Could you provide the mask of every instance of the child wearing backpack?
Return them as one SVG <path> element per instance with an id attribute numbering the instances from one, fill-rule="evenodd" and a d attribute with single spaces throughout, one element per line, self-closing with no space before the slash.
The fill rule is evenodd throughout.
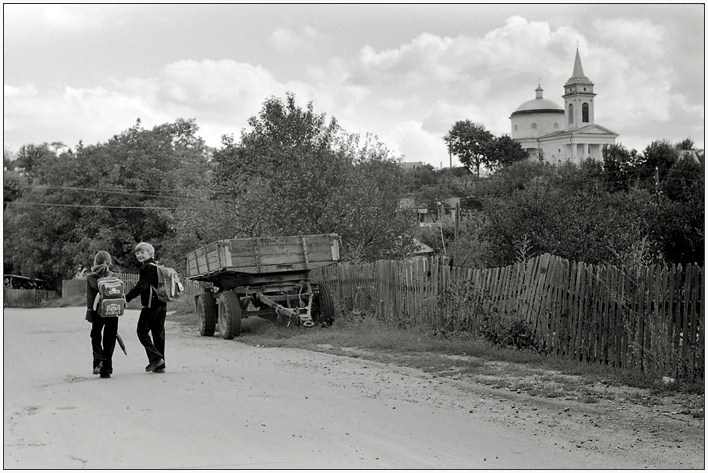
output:
<path id="1" fill-rule="evenodd" d="M 139 279 L 135 286 L 125 295 L 128 302 L 140 295 L 142 306 L 137 325 L 137 335 L 146 352 L 149 362 L 145 369 L 149 372 L 163 373 L 166 367 L 165 360 L 165 331 L 164 326 L 167 309 L 167 304 L 159 299 L 155 290 L 159 285 L 157 263 L 154 259 L 155 249 L 150 243 L 142 242 L 137 244 L 134 250 L 136 258 L 142 265 L 139 272 Z"/>
<path id="2" fill-rule="evenodd" d="M 87 276 L 87 304 L 86 319 L 93 325 L 90 333 L 93 355 L 93 374 L 100 374 L 100 378 L 109 378 L 113 371 L 112 360 L 117 338 L 118 326 L 118 316 L 102 316 L 97 309 L 96 300 L 99 293 L 99 279 L 115 275 L 109 270 L 113 260 L 107 251 L 99 251 L 95 256 L 91 271 Z"/>

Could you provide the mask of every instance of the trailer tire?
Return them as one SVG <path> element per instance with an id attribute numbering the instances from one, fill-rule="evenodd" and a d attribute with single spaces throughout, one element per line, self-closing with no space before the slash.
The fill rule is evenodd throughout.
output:
<path id="1" fill-rule="evenodd" d="M 323 283 L 314 284 L 317 288 L 317 296 L 315 300 L 315 307 L 313 307 L 313 318 L 314 322 L 323 326 L 330 326 L 334 323 L 335 313 L 333 298 L 329 286 Z"/>
<path id="2" fill-rule="evenodd" d="M 223 338 L 229 340 L 240 335 L 242 314 L 243 310 L 238 297 L 233 291 L 227 291 L 220 296 L 218 306 L 218 314 L 220 331 Z"/>
<path id="3" fill-rule="evenodd" d="M 204 292 L 196 297 L 196 304 L 199 330 L 200 336 L 213 336 L 215 330 L 217 315 L 217 306 L 213 294 L 210 292 Z"/>

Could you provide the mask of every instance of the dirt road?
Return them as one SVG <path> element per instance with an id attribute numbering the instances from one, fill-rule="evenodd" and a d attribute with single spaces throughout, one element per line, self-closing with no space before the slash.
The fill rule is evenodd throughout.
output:
<path id="1" fill-rule="evenodd" d="M 127 343 L 128 356 L 116 349 L 113 378 L 103 379 L 91 374 L 90 328 L 80 308 L 4 309 L 4 468 L 108 469 L 223 468 L 259 469 L 326 468 L 377 468 L 400 469 L 425 468 L 514 469 L 703 468 L 704 447 L 694 439 L 688 444 L 677 438 L 677 445 L 642 444 L 644 437 L 632 436 L 630 426 L 614 435 L 614 428 L 602 427 L 600 416 L 572 415 L 534 400 L 513 399 L 482 390 L 458 380 L 437 378 L 420 371 L 358 359 L 308 351 L 250 346 L 238 342 L 197 336 L 188 327 L 167 323 L 166 374 L 145 373 L 146 356 L 134 332 L 138 311 L 127 311 L 118 329 Z"/>

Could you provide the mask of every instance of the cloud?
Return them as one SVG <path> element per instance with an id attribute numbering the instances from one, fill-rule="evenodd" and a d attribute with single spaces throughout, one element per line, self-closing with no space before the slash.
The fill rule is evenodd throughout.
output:
<path id="1" fill-rule="evenodd" d="M 319 49 L 325 41 L 323 36 L 317 29 L 307 26 L 298 31 L 294 31 L 287 28 L 280 28 L 275 30 L 270 37 L 270 41 L 280 52 L 289 53 L 305 54 L 314 52 Z"/>
<path id="2" fill-rule="evenodd" d="M 392 149 L 403 155 L 405 161 L 421 161 L 431 164 L 435 167 L 439 167 L 442 161 L 443 166 L 449 166 L 449 157 L 442 136 L 431 133 L 423 128 L 421 123 L 416 121 L 411 120 L 400 123 L 391 132 L 388 140 L 384 140 Z M 459 161 L 453 156 L 453 165 L 459 165 Z M 380 137 L 383 139 L 387 137 Z"/>
<path id="3" fill-rule="evenodd" d="M 46 88 L 36 84 L 4 85 L 6 140 L 15 146 L 32 142 L 62 140 L 72 147 L 81 139 L 88 143 L 107 139 L 132 125 L 139 116 L 146 128 L 180 118 L 195 118 L 207 143 L 217 147 L 221 134 L 238 134 L 269 96 L 284 97 L 287 91 L 294 92 L 301 107 L 312 100 L 316 112 L 334 116 L 348 132 L 377 135 L 393 150 L 406 156 L 407 161 L 424 161 L 436 166 L 449 160 L 442 138 L 456 121 L 466 119 L 481 123 L 495 135 L 510 134 L 509 116 L 521 103 L 531 99 L 540 79 L 545 97 L 562 105 L 563 85 L 572 72 L 576 45 L 578 41 L 585 73 L 595 84 L 596 122 L 619 133 L 627 146 L 642 147 L 661 136 L 651 136 L 681 117 L 699 126 L 676 134 L 702 134 L 703 103 L 689 101 L 673 87 L 678 73 L 672 66 L 671 50 L 662 46 L 670 34 L 662 27 L 647 21 L 597 20 L 584 34 L 568 26 L 554 28 L 548 23 L 514 16 L 484 34 L 464 34 L 452 38 L 423 32 L 396 46 L 381 48 L 363 44 L 355 55 L 333 54 L 317 61 L 325 38 L 316 28 L 276 29 L 268 39 L 281 52 L 306 54 L 302 69 L 287 76 L 258 65 L 227 59 L 178 60 L 162 66 L 154 76 L 122 79 L 91 88 Z M 637 145 L 624 140 L 641 136 L 644 123 L 647 139 Z M 76 17 L 58 22 L 80 28 L 83 21 Z"/>

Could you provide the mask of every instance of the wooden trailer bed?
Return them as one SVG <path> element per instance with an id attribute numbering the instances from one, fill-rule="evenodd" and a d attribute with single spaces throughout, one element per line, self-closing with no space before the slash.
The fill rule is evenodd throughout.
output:
<path id="1" fill-rule="evenodd" d="M 243 275 L 265 275 L 273 273 L 301 272 L 336 263 L 339 259 L 340 236 L 334 234 L 309 235 L 220 240 L 189 253 L 186 257 L 187 278 L 194 280 L 210 281 L 226 273 L 243 273 Z"/>

